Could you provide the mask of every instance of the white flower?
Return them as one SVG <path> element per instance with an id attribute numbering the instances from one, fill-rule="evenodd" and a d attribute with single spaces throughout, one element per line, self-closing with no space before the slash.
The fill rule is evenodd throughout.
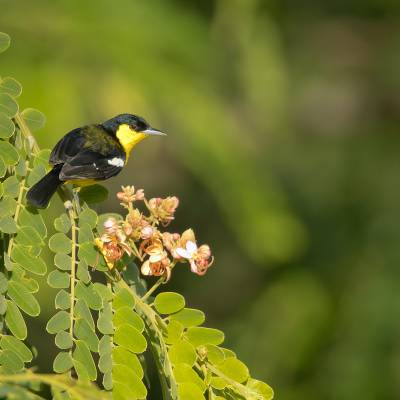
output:
<path id="1" fill-rule="evenodd" d="M 193 259 L 195 254 L 196 254 L 198 248 L 196 243 L 192 241 L 187 241 L 185 249 L 181 247 L 178 247 L 176 250 L 177 254 L 181 257 L 186 259 L 189 260 Z"/>
<path id="2" fill-rule="evenodd" d="M 198 270 L 197 266 L 195 262 L 195 258 L 197 254 L 198 248 L 196 243 L 192 241 L 188 240 L 186 243 L 186 247 L 185 249 L 180 247 L 176 249 L 176 253 L 181 257 L 187 259 L 190 263 L 191 270 L 192 272 L 197 274 Z"/>

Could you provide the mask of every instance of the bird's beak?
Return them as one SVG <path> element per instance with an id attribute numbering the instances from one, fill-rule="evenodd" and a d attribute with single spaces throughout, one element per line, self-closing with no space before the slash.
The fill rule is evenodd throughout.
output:
<path id="1" fill-rule="evenodd" d="M 163 132 L 157 129 L 153 128 L 149 128 L 141 132 L 142 133 L 146 135 L 153 135 L 166 136 L 166 133 Z"/>

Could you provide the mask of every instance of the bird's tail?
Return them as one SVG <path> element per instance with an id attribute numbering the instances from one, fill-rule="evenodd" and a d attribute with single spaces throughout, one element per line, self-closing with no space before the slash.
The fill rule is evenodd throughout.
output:
<path id="1" fill-rule="evenodd" d="M 61 165 L 59 166 L 55 166 L 52 170 L 33 186 L 30 189 L 27 194 L 27 200 L 33 207 L 42 209 L 46 208 L 51 198 L 56 191 L 58 187 L 62 182 L 59 178 L 59 174 L 61 169 Z"/>

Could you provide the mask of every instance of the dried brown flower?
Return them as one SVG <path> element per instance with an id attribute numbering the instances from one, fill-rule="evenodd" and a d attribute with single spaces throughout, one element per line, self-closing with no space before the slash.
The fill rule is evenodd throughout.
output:
<path id="1" fill-rule="evenodd" d="M 179 199 L 175 196 L 171 196 L 164 199 L 160 198 L 153 198 L 149 200 L 148 205 L 149 209 L 154 217 L 164 226 L 166 226 L 174 219 L 174 215 L 177 208 L 179 204 Z"/>
<path id="2" fill-rule="evenodd" d="M 117 198 L 123 203 L 127 204 L 132 203 L 135 201 L 143 200 L 144 198 L 144 190 L 142 189 L 138 189 L 135 193 L 135 187 L 133 186 L 122 186 L 122 191 L 117 193 Z"/>

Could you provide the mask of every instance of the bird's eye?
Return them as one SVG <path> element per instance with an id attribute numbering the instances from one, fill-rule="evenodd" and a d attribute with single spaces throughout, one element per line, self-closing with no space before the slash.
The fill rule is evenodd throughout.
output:
<path id="1" fill-rule="evenodd" d="M 147 125 L 144 122 L 138 121 L 133 125 L 131 125 L 131 129 L 132 128 L 136 131 L 141 132 L 139 131 L 143 131 L 147 129 Z"/>

